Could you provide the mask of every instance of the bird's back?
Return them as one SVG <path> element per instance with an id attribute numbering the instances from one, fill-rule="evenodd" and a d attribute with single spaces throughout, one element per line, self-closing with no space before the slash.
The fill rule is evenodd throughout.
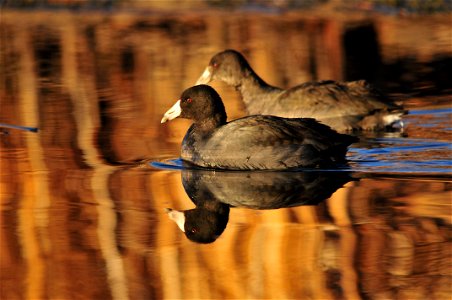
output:
<path id="1" fill-rule="evenodd" d="M 330 126 L 339 131 L 359 129 L 381 129 L 400 119 L 400 116 L 406 113 L 402 107 L 387 99 L 378 91 L 365 81 L 344 82 L 327 81 L 313 82 L 308 82 L 289 89 L 280 94 L 264 105 L 259 105 L 260 110 L 253 113 L 266 114 L 270 114 L 290 118 L 314 118 L 325 124 Z M 371 122 L 367 121 L 361 122 L 367 117 L 377 113 L 385 118 L 373 118 Z M 261 100 L 255 99 L 257 103 Z"/>

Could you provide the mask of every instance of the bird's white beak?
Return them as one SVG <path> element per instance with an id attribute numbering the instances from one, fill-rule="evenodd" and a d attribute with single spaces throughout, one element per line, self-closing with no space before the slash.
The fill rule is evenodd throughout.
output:
<path id="1" fill-rule="evenodd" d="M 204 71 L 197 81 L 196 81 L 195 85 L 206 84 L 212 81 L 212 67 L 210 66 L 208 66 Z"/>
<path id="2" fill-rule="evenodd" d="M 172 120 L 180 115 L 182 111 L 180 104 L 181 101 L 179 100 L 166 112 L 161 120 L 161 123 L 164 123 L 169 120 Z"/>
<path id="3" fill-rule="evenodd" d="M 185 216 L 183 212 L 171 209 L 172 208 L 166 208 L 165 210 L 171 220 L 173 220 L 184 233 L 185 231 L 184 227 L 185 221 Z"/>

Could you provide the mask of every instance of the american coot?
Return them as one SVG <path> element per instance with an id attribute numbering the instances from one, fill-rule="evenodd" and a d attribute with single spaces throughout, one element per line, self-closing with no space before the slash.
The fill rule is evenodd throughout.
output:
<path id="1" fill-rule="evenodd" d="M 388 100 L 384 100 L 382 95 L 363 80 L 359 81 L 345 82 L 325 81 L 305 83 L 286 90 L 269 85 L 255 73 L 242 54 L 234 50 L 225 50 L 212 57 L 209 64 L 199 79 L 195 84 L 206 84 L 213 80 L 219 80 L 234 87 L 240 92 L 248 113 L 252 115 L 256 114 L 273 115 L 290 118 L 297 117 L 305 117 L 314 118 L 341 132 L 353 130 L 379 130 L 391 127 L 395 125 L 402 126 L 401 117 L 406 112 L 403 108 Z"/>
<path id="2" fill-rule="evenodd" d="M 259 115 L 246 117 L 228 122 L 223 102 L 217 92 L 211 87 L 207 85 L 197 85 L 184 91 L 176 104 L 167 111 L 161 121 L 162 123 L 180 117 L 195 120 L 187 132 L 182 143 L 181 158 L 185 161 L 201 167 L 238 170 L 251 169 L 270 169 L 277 170 L 301 167 L 322 167 L 344 162 L 347 148 L 351 143 L 358 141 L 356 137 L 338 133 L 327 126 L 319 123 L 313 119 L 294 118 L 290 119 L 280 117 Z"/>
<path id="3" fill-rule="evenodd" d="M 179 227 L 191 241 L 202 243 L 209 243 L 215 241 L 225 229 L 228 222 L 230 207 L 243 207 L 262 210 L 275 209 L 305 205 L 316 205 L 328 198 L 338 189 L 348 182 L 357 179 L 353 178 L 351 173 L 341 171 L 337 172 L 312 171 L 308 172 L 288 172 L 246 171 L 242 172 L 234 171 L 222 171 L 187 169 L 183 169 L 181 173 L 183 186 L 187 194 L 196 206 L 196 208 L 180 211 L 169 208 L 166 211 L 171 220 L 175 221 Z"/>

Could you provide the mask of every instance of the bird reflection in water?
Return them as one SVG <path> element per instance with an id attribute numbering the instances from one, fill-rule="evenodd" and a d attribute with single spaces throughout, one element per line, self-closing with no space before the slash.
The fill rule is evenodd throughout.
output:
<path id="1" fill-rule="evenodd" d="M 165 209 L 168 215 L 172 219 L 191 241 L 199 243 L 212 243 L 222 234 L 228 223 L 230 207 L 243 207 L 257 210 L 286 208 L 304 205 L 316 205 L 328 198 L 337 190 L 350 181 L 355 180 L 350 172 L 336 171 L 280 172 L 260 171 L 249 172 L 184 169 L 182 173 L 182 181 L 185 191 L 196 206 L 192 209 L 181 211 L 169 208 Z"/>

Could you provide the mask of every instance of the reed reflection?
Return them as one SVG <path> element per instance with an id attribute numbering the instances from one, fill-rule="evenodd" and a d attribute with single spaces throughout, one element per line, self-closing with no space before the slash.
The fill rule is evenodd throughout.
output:
<path id="1" fill-rule="evenodd" d="M 192 209 L 180 211 L 170 208 L 166 210 L 168 216 L 172 219 L 191 241 L 199 243 L 212 243 L 222 234 L 226 227 L 229 219 L 230 207 L 242 207 L 259 210 L 264 209 L 275 209 L 306 205 L 316 205 L 330 197 L 337 190 L 350 181 L 355 180 L 349 172 L 310 171 L 306 172 L 242 172 L 184 169 L 182 173 L 182 183 L 187 194 L 196 206 Z"/>

